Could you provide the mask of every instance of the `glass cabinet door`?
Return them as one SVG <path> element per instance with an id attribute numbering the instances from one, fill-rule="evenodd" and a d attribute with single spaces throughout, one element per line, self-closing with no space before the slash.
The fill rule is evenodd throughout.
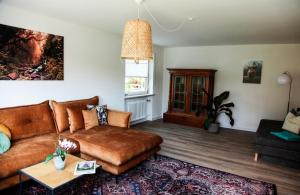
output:
<path id="1" fill-rule="evenodd" d="M 186 89 L 185 82 L 185 76 L 176 75 L 175 77 L 174 75 L 173 88 L 174 91 L 173 96 L 173 109 L 176 111 L 185 111 L 185 87 Z"/>
<path id="2" fill-rule="evenodd" d="M 205 95 L 202 89 L 205 88 L 205 80 L 203 76 L 193 76 L 191 80 L 191 90 L 190 111 L 193 112 L 197 112 L 200 107 L 203 103 L 204 99 L 204 95 Z"/>

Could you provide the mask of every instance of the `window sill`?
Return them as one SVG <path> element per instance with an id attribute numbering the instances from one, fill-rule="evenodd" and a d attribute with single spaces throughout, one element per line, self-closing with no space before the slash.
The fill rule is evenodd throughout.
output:
<path id="1" fill-rule="evenodd" d="M 143 94 L 141 95 L 129 95 L 124 97 L 126 101 L 127 98 L 128 99 L 132 99 L 136 98 L 147 97 L 153 96 L 156 94 Z"/>

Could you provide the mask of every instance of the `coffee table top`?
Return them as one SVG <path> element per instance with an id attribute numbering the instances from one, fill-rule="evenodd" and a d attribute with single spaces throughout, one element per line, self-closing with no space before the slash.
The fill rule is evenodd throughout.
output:
<path id="1" fill-rule="evenodd" d="M 51 189 L 54 189 L 59 187 L 77 178 L 83 176 L 81 175 L 74 175 L 75 165 L 76 167 L 77 162 L 85 161 L 85 160 L 69 154 L 67 154 L 66 157 L 65 168 L 62 170 L 56 170 L 53 160 L 49 161 L 48 163 L 42 162 L 37 164 L 20 170 L 22 173 L 28 176 L 34 180 L 46 186 Z"/>

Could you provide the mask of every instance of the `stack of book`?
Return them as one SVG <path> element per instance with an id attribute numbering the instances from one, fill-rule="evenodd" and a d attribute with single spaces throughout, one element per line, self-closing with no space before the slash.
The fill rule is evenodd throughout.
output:
<path id="1" fill-rule="evenodd" d="M 75 175 L 92 174 L 94 174 L 96 171 L 97 166 L 96 161 L 85 161 L 81 162 L 78 162 L 75 167 L 74 174 Z"/>

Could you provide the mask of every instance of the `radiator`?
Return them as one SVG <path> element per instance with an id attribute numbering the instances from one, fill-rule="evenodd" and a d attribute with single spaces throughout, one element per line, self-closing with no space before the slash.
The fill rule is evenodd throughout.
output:
<path id="1" fill-rule="evenodd" d="M 132 112 L 132 116 L 131 120 L 132 122 L 135 121 L 145 119 L 147 118 L 147 102 L 144 98 L 143 100 L 136 100 L 128 102 L 127 101 L 127 105 L 126 109 L 128 112 Z"/>

